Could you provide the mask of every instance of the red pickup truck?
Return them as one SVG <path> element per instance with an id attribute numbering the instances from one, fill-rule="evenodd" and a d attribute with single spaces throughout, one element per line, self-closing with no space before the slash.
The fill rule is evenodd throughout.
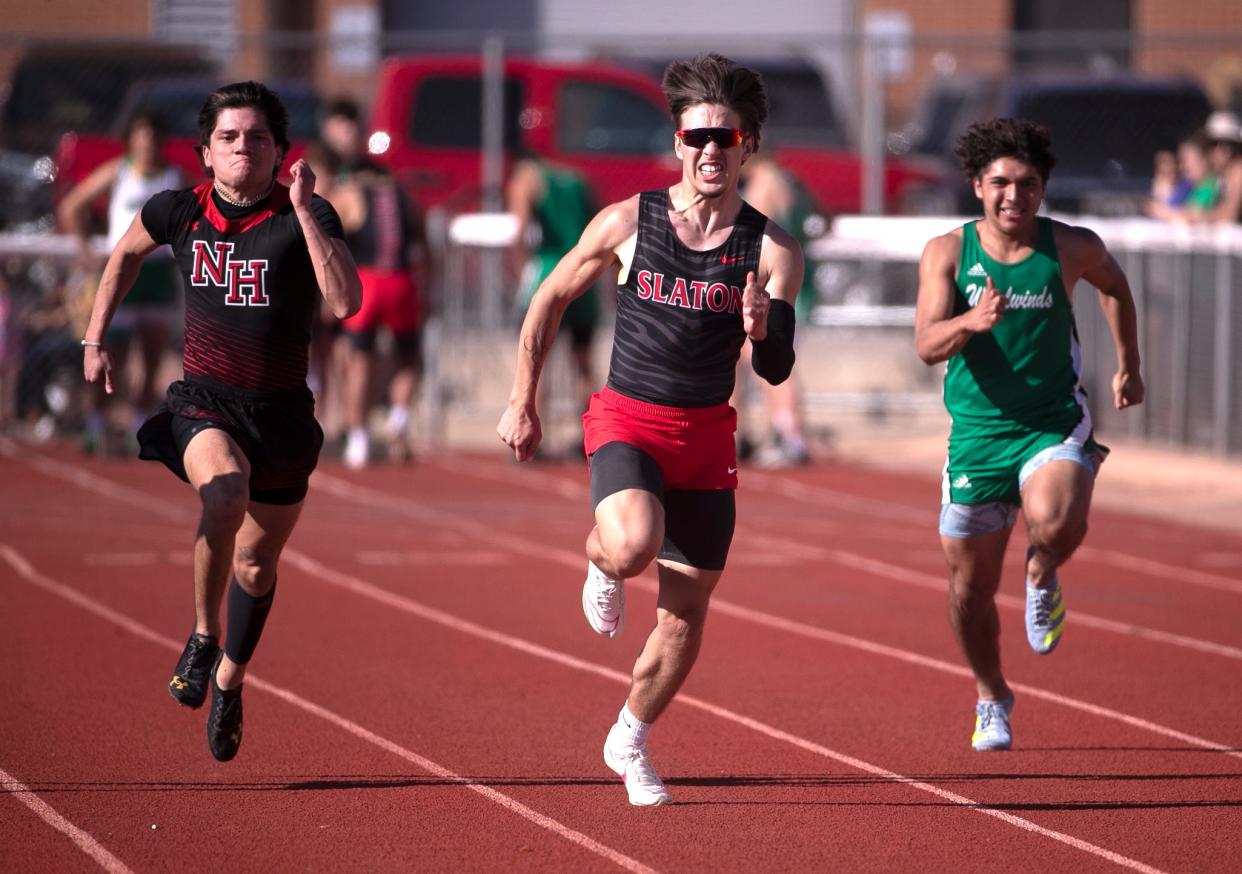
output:
<path id="1" fill-rule="evenodd" d="M 604 64 L 562 64 L 508 57 L 504 64 L 503 133 L 507 159 L 520 146 L 552 161 L 580 169 L 590 181 L 601 204 L 623 199 L 638 191 L 673 183 L 680 169 L 673 153 L 673 126 L 663 94 L 653 77 L 629 68 Z M 373 105 L 369 150 L 425 208 L 444 205 L 451 209 L 475 209 L 480 190 L 483 86 L 479 56 L 392 57 L 381 66 Z M 822 210 L 835 214 L 861 211 L 861 160 L 857 153 L 846 148 L 775 146 L 776 158 L 800 179 Z M 885 198 L 889 212 L 905 212 L 916 189 L 943 184 L 940 175 L 911 162 L 888 161 L 885 173 Z"/>

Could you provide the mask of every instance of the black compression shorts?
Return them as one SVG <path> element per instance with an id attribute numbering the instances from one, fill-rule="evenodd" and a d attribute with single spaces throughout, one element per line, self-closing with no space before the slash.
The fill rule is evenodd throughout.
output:
<path id="1" fill-rule="evenodd" d="M 652 457 L 637 447 L 623 442 L 609 442 L 600 447 L 590 458 L 591 494 L 593 508 L 610 495 L 626 489 L 639 489 L 650 492 L 660 498 L 665 510 L 665 535 L 658 557 L 704 570 L 720 570 L 724 568 L 734 531 L 736 516 L 735 493 L 734 489 L 683 489 L 665 490 L 659 466 Z"/>

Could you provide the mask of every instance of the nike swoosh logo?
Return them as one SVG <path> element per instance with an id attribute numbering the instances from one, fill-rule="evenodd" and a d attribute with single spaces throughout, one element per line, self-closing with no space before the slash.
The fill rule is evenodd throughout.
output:
<path id="1" fill-rule="evenodd" d="M 734 467 L 728 467 L 727 469 L 727 473 L 731 475 L 736 473 L 738 468 Z"/>
<path id="2" fill-rule="evenodd" d="M 729 265 L 743 261 L 745 256 L 729 256 L 721 255 L 721 263 L 724 265 Z"/>

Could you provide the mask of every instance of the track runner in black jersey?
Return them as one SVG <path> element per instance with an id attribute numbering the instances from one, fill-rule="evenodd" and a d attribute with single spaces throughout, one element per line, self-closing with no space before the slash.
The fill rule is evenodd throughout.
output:
<path id="1" fill-rule="evenodd" d="M 141 457 L 161 461 L 195 488 L 202 505 L 194 546 L 195 625 L 168 688 L 174 699 L 187 707 L 201 707 L 210 689 L 212 701 L 206 728 L 212 756 L 223 762 L 236 756 L 242 734 L 241 684 L 273 601 L 279 556 L 298 519 L 323 438 L 306 380 L 311 320 L 321 295 L 338 318 L 348 317 L 360 307 L 361 285 L 334 209 L 313 194 L 315 179 L 303 160 L 292 165 L 290 187 L 276 180 L 288 147 L 286 111 L 276 95 L 258 82 L 224 86 L 208 96 L 199 114 L 200 160 L 211 181 L 189 190 L 161 192 L 150 199 L 113 250 L 100 283 L 83 344 L 85 379 L 112 389 L 113 361 L 103 342 L 109 322 L 134 281 L 143 259 L 162 244 L 171 245 L 186 287 L 184 378 L 170 385 L 164 406 L 139 429 Z M 220 608 L 230 576 L 227 637 L 220 649 Z"/>
<path id="2" fill-rule="evenodd" d="M 737 463 L 734 442 L 736 414 L 729 404 L 740 349 L 749 339 L 755 372 L 773 384 L 787 379 L 793 365 L 794 300 L 803 275 L 802 254 L 792 236 L 742 201 L 737 189 L 740 167 L 755 151 L 768 110 L 764 84 L 756 73 L 714 53 L 668 66 L 662 83 L 677 130 L 672 147 L 682 166 L 682 178 L 669 188 L 641 193 L 602 209 L 536 292 L 522 327 L 513 390 L 497 431 L 521 462 L 533 456 L 543 435 L 535 406 L 536 387 L 565 308 L 609 269 L 619 269 L 616 333 L 607 385 L 593 397 L 583 421 L 596 523 L 586 541 L 588 567 L 582 606 L 592 630 L 612 638 L 621 632 L 624 619 L 624 582 L 657 561 L 659 584 L 656 624 L 634 665 L 632 688 L 604 746 L 604 762 L 625 780 L 630 803 L 642 806 L 668 804 L 672 797 L 651 764 L 646 735 L 689 674 L 700 648 L 711 593 L 722 575 L 734 528 Z"/>

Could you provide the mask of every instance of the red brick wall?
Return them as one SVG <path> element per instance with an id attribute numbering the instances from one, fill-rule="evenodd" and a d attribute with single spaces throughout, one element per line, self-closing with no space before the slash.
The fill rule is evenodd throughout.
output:
<path id="1" fill-rule="evenodd" d="M 1009 69 L 1010 59 L 1005 36 L 1010 32 L 1012 3 L 1001 0 L 858 0 L 857 21 L 860 29 L 868 12 L 901 12 L 908 17 L 917 42 L 911 53 L 912 67 L 910 75 L 888 83 L 888 109 L 890 126 L 905 122 L 928 81 L 943 72 L 971 73 Z M 1189 3 L 1170 0 L 1132 0 L 1132 31 L 1137 35 L 1193 34 L 1220 37 L 1219 44 L 1197 39 L 1182 47 L 1138 48 L 1134 55 L 1134 66 L 1139 71 L 1157 74 L 1188 74 L 1202 81 L 1217 102 L 1223 101 L 1231 88 L 1242 82 L 1242 0 L 1195 0 Z M 938 35 L 953 38 L 938 46 L 918 44 Z M 974 46 L 968 40 L 972 33 L 980 38 Z"/>
<path id="2" fill-rule="evenodd" d="M 1231 89 L 1242 86 L 1242 5 L 1238 0 L 1196 0 L 1192 3 L 1175 3 L 1168 0 L 1134 0 L 1134 23 L 1136 32 L 1152 34 L 1190 34 L 1229 39 L 1232 44 L 1217 46 L 1209 40 L 1192 42 L 1184 47 L 1145 49 L 1136 53 L 1136 62 L 1143 70 L 1155 73 L 1191 75 L 1203 82 L 1214 100 L 1222 104 L 1227 100 Z"/>
<path id="3" fill-rule="evenodd" d="M 12 64 L 16 62 L 22 42 L 28 39 L 59 39 L 111 37 L 147 37 L 151 32 L 150 0 L 47 0 L 47 2 L 6 3 L 3 15 L 3 37 L 0 41 L 0 83 L 7 80 Z"/>

